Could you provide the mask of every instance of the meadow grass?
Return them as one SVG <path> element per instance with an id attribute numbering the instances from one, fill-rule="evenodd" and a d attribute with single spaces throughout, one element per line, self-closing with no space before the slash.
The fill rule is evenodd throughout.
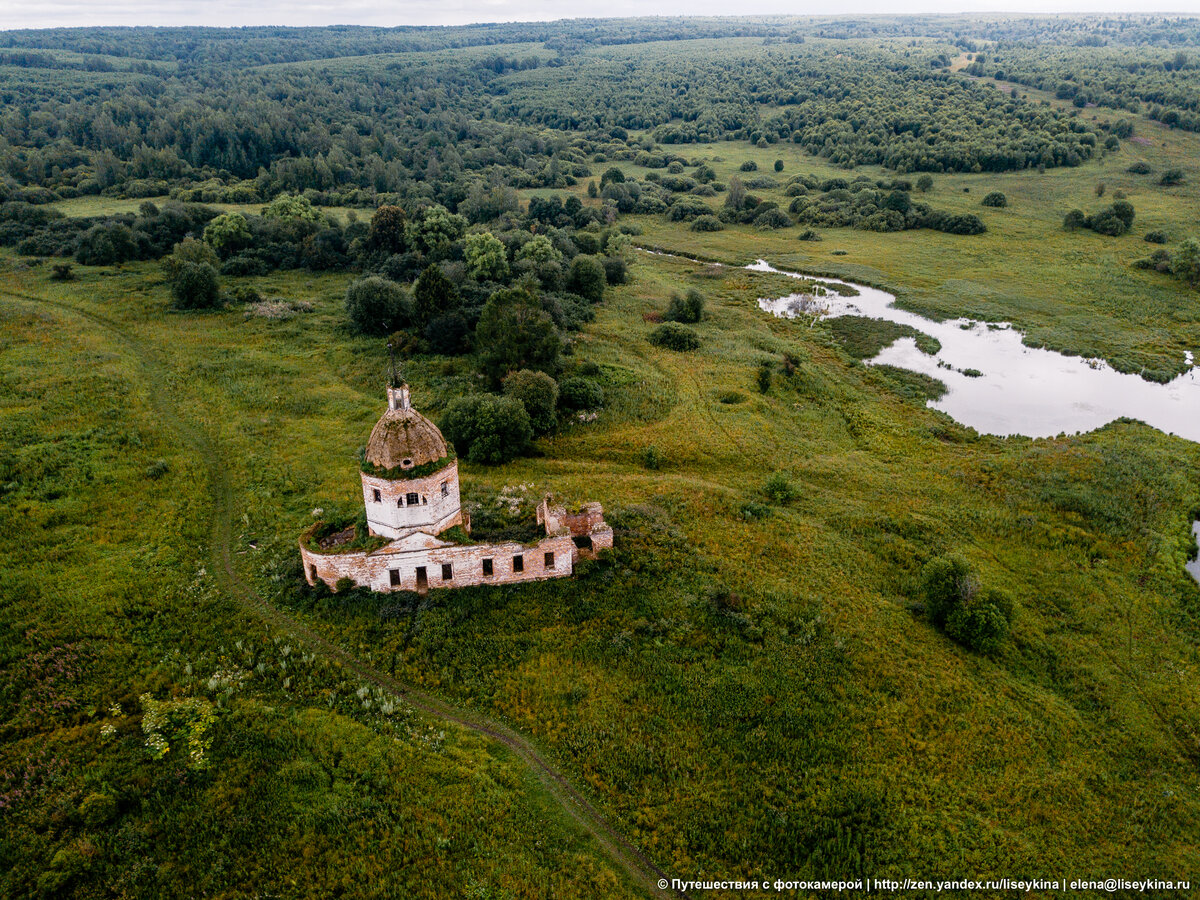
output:
<path id="1" fill-rule="evenodd" d="M 151 897 L 194 883 L 216 892 L 353 888 L 421 894 L 620 896 L 635 893 L 505 752 L 407 711 L 364 707 L 354 677 L 325 660 L 289 661 L 276 637 L 222 596 L 204 569 L 211 537 L 203 461 L 175 439 L 148 394 L 164 390 L 177 417 L 204 426 L 234 489 L 236 566 L 265 595 L 368 663 L 521 729 L 656 862 L 683 876 L 704 875 L 1185 877 L 1200 866 L 1200 693 L 1196 680 L 1200 588 L 1183 573 L 1192 514 L 1200 506 L 1199 447 L 1127 421 L 1081 436 L 1036 440 L 983 437 L 922 405 L 928 386 L 860 364 L 876 334 L 773 319 L 755 301 L 794 289 L 789 279 L 641 253 L 574 342 L 573 355 L 599 365 L 607 402 L 595 422 L 568 422 L 527 457 L 496 469 L 460 463 L 468 490 L 507 488 L 603 502 L 616 531 L 615 553 L 564 581 L 403 597 L 314 595 L 300 586 L 296 539 L 319 506 L 360 502 L 355 454 L 382 410 L 385 356 L 381 343 L 349 333 L 341 305 L 349 275 L 293 272 L 246 280 L 264 294 L 313 305 L 285 322 L 226 311 L 174 314 L 157 265 L 77 269 L 79 280 L 65 284 L 7 254 L 0 258 L 0 425 L 4 446 L 0 622 L 5 632 L 5 766 L 43 783 L 0 847 L 9 893 L 29 893 L 47 871 L 83 892 L 103 882 Z M 1012 321 L 1035 341 L 1139 368 L 1179 370 L 1184 349 L 1200 350 L 1197 297 L 1161 276 L 1132 269 L 1151 227 L 1181 238 L 1196 206 L 1195 136 L 1166 132 L 1075 170 L 935 177 L 931 205 L 981 215 L 990 230 L 979 237 L 825 229 L 822 243 L 798 242 L 796 229 L 695 234 L 657 218 L 640 217 L 642 243 L 742 264 L 753 260 L 883 283 L 907 306 L 934 315 Z M 921 615 L 917 577 L 927 559 L 953 550 L 1017 602 L 1012 637 L 994 657 L 980 657 L 951 642 Z M 146 757 L 133 711 L 141 691 L 222 702 L 207 772 Z M 404 362 L 415 406 L 433 416 L 477 381 L 467 361 L 418 356 Z M 843 174 L 791 147 L 681 147 L 728 178 L 749 157 L 765 172 Z M 695 353 L 653 347 L 646 317 L 692 286 L 707 299 Z M 1133 234 L 1118 239 L 1061 231 L 1062 212 L 1106 204 L 1123 189 L 1139 211 Z M 1168 190 L 1123 172 L 1137 156 L 1158 167 L 1187 157 L 1188 183 Z M 86 673 L 47 684 L 28 660 L 53 651 L 89 660 Z M 117 795 L 119 815 L 96 826 L 71 813 L 92 790 Z M 203 686 L 217 671 L 255 671 L 230 694 Z M 794 500 L 773 502 L 763 484 L 779 472 L 796 488 Z M 1008 194 L 1006 210 L 978 205 L 993 188 Z M 767 392 L 756 386 L 762 364 L 772 371 Z"/>
<path id="2" fill-rule="evenodd" d="M 242 518 L 235 531 L 239 565 L 277 601 L 366 660 L 447 697 L 498 715 L 530 735 L 654 858 L 673 870 L 997 874 L 1065 867 L 1083 873 L 1188 871 L 1196 865 L 1196 684 L 1182 674 L 1194 663 L 1198 590 L 1182 573 L 1188 514 L 1198 503 L 1195 446 L 1128 423 L 1080 437 L 1035 441 L 979 437 L 904 395 L 844 351 L 832 333 L 765 316 L 754 299 L 784 280 L 661 257 L 638 257 L 631 286 L 614 290 L 574 350 L 600 365 L 610 400 L 596 422 L 570 425 L 539 444 L 540 454 L 494 470 L 463 464 L 467 484 L 603 501 L 617 529 L 617 553 L 566 583 L 433 594 L 421 605 L 316 603 L 297 588 L 296 537 L 318 504 L 359 502 L 354 455 L 382 407 L 383 351 L 346 331 L 339 304 L 346 277 L 281 274 L 254 281 L 260 291 L 313 303 L 314 311 L 283 322 L 245 317 L 239 309 L 204 315 L 171 314 L 155 266 L 81 270 L 80 282 L 56 285 L 39 269 L 8 270 L 5 287 L 104 315 L 162 361 L 180 415 L 206 424 L 228 468 Z M 510 807 L 539 808 L 511 761 L 450 730 L 447 745 L 463 747 L 462 770 L 506 773 L 467 810 L 444 785 L 441 764 L 413 748 L 401 775 L 363 776 L 361 755 L 387 723 L 319 712 L 312 696 L 234 696 L 217 734 L 218 769 L 147 805 L 127 799 L 141 779 L 157 777 L 133 728 L 113 749 L 96 740 L 108 703 L 149 685 L 184 692 L 187 678 L 155 660 L 175 649 L 212 666 L 220 648 L 261 631 L 214 596 L 194 607 L 207 536 L 202 471 L 143 403 L 135 365 L 108 332 L 57 308 L 5 300 L 6 441 L 19 450 L 6 566 L 7 621 L 34 620 L 58 640 L 109 645 L 105 678 L 90 679 L 77 716 L 54 731 L 71 761 L 101 767 L 130 812 L 86 839 L 97 842 L 164 818 L 196 836 L 195 790 L 245 797 L 244 767 L 275 758 L 253 866 L 226 861 L 228 884 L 288 884 L 279 860 L 293 854 L 272 811 L 289 795 L 319 810 L 331 784 L 318 775 L 288 776 L 310 751 L 268 749 L 256 736 L 282 714 L 297 740 L 354 760 L 338 764 L 382 822 L 412 817 L 439 798 L 448 825 L 379 844 L 344 843 L 348 819 L 309 817 L 299 827 L 322 880 L 352 859 L 360 874 L 389 870 L 397 852 L 439 873 L 455 868 L 454 840 L 470 845 L 472 878 L 497 886 L 515 866 L 525 886 L 550 876 L 545 847 L 569 843 L 586 863 L 569 893 L 622 891 L 611 872 L 550 813 L 536 819 L 558 837 L 518 841 L 532 826 Z M 979 658 L 949 642 L 910 609 L 921 562 L 956 549 L 1019 602 L 1013 639 L 996 658 Z M 707 295 L 700 350 L 685 355 L 652 347 L 644 315 L 690 285 Z M 462 367 L 433 357 L 406 362 L 416 405 L 434 412 L 471 381 Z M 783 471 L 799 492 L 790 504 L 772 504 L 761 488 L 770 473 Z M 164 859 L 207 860 L 185 835 L 163 849 Z M 775 369 L 765 396 L 754 385 L 761 362 Z M 644 469 L 644 448 L 660 450 L 662 468 Z M 765 519 L 742 515 L 748 501 L 770 507 Z M 169 472 L 153 482 L 144 473 L 160 458 Z M 785 352 L 800 362 L 791 377 L 781 367 Z"/>

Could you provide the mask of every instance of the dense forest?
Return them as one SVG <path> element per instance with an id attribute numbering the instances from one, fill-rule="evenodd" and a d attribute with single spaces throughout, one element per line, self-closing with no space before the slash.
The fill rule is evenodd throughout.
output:
<path id="1" fill-rule="evenodd" d="M 1194 20 L 1071 20 L 1071 27 L 1046 26 L 1041 20 L 1004 20 L 953 29 L 952 21 L 871 19 L 834 25 L 818 20 L 657 20 L 441 29 L 113 29 L 0 34 L 0 164 L 8 193 L 28 199 L 85 195 L 151 196 L 174 190 L 195 199 L 269 199 L 281 191 L 311 191 L 327 202 L 370 203 L 378 194 L 433 199 L 454 211 L 475 185 L 558 186 L 587 175 L 595 157 L 630 158 L 663 146 L 709 141 L 794 142 L 845 167 L 877 163 L 899 171 L 991 171 L 1081 164 L 1108 136 L 1071 112 L 953 78 L 946 68 L 952 55 L 987 44 L 988 75 L 995 61 L 1023 83 L 1063 85 L 1092 102 L 1156 105 L 1167 122 L 1191 122 L 1197 68 L 1177 46 L 1197 30 Z"/>

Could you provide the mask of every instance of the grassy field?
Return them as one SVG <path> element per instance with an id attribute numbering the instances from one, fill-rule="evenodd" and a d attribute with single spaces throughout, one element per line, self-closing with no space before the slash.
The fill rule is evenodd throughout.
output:
<path id="1" fill-rule="evenodd" d="M 277 275 L 252 282 L 262 293 L 311 302 L 315 311 L 277 322 L 234 310 L 204 315 L 173 314 L 155 265 L 87 270 L 66 286 L 5 256 L 2 288 L 4 483 L 3 619 L 9 672 L 5 769 L 33 779 L 36 816 L 10 820 L 4 850 L 9 895 L 56 878 L 81 892 L 120 882 L 131 895 L 159 896 L 184 883 L 234 895 L 253 889 L 314 896 L 369 882 L 378 893 L 609 896 L 637 892 L 509 753 L 377 694 L 343 666 L 235 606 L 210 568 L 213 464 L 228 480 L 235 570 L 264 596 L 358 660 L 517 727 L 658 864 L 681 877 L 743 873 L 1174 876 L 1197 870 L 1199 711 L 1194 673 L 1200 589 L 1183 574 L 1190 512 L 1200 505 L 1196 446 L 1129 423 L 1057 442 L 980 438 L 904 396 L 904 384 L 855 362 L 823 326 L 811 330 L 761 315 L 754 298 L 787 289 L 781 279 L 640 255 L 629 287 L 614 290 L 574 350 L 602 367 L 608 398 L 602 417 L 540 442 L 541 454 L 494 470 L 463 464 L 468 493 L 517 486 L 603 501 L 617 530 L 617 553 L 570 582 L 403 597 L 326 601 L 298 592 L 295 538 L 318 505 L 357 503 L 356 453 L 382 407 L 383 348 L 346 332 L 340 306 L 346 276 Z M 1046 326 L 1084 320 L 1075 286 L 1057 307 L 1050 291 L 1014 304 L 1019 289 L 995 275 L 1005 267 L 1032 284 L 1036 262 L 995 259 L 977 243 L 1052 233 L 1051 203 L 1021 216 L 1020 183 L 966 176 L 970 196 L 939 179 L 932 199 L 958 209 L 992 186 L 1011 191 L 1009 211 L 984 211 L 992 231 L 981 238 L 844 232 L 814 246 L 741 228 L 699 237 L 646 220 L 643 241 L 739 260 L 755 257 L 888 280 L 911 302 Z M 992 659 L 952 644 L 913 610 L 915 576 L 927 557 L 957 550 L 1018 601 L 1013 639 Z M 133 711 L 140 693 L 204 697 L 218 708 L 208 769 L 147 757 Z M 651 347 L 644 316 L 690 285 L 708 298 L 700 351 L 682 355 Z M 474 379 L 464 363 L 420 357 L 405 364 L 417 406 L 434 415 Z M 1102 336 L 1158 347 L 1117 308 L 1090 312 Z M 993 285 L 966 310 L 945 299 L 946 270 Z M 793 502 L 773 504 L 761 489 L 771 472 L 784 472 L 798 491 Z M 79 811 L 91 793 L 115 796 L 118 811 L 99 824 Z M 28 659 L 72 654 L 74 676 L 47 676 Z M 1061 190 L 1082 192 L 1096 172 L 1064 174 Z M 1105 259 L 1092 276 L 1143 280 Z M 754 377 L 761 362 L 776 368 L 769 392 L 759 394 Z M 204 444 L 179 440 L 178 421 L 204 433 Z M 754 151 L 720 147 L 728 167 Z M 1164 284 L 1160 302 L 1195 302 Z M 649 446 L 665 460 L 657 471 L 642 464 Z M 813 161 L 787 160 L 785 171 L 818 170 Z M 782 372 L 783 353 L 801 361 L 792 376 Z"/>

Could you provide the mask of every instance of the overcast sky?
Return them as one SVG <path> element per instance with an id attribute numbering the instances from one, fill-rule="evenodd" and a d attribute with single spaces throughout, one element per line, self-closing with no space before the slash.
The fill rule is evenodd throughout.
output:
<path id="1" fill-rule="evenodd" d="M 1200 0 L 1152 0 L 1148 4 L 1129 0 L 791 0 L 748 0 L 733 5 L 726 0 L 613 0 L 597 5 L 547 0 L 275 0 L 0 0 L 0 29 L 38 27 L 101 25 L 202 25 L 225 26 L 279 24 L 296 25 L 362 24 L 367 25 L 449 25 L 479 22 L 552 20 L 586 15 L 612 17 L 656 15 L 709 15 L 890 13 L 1011 11 L 1016 12 L 1145 12 L 1151 10 L 1200 13 Z"/>

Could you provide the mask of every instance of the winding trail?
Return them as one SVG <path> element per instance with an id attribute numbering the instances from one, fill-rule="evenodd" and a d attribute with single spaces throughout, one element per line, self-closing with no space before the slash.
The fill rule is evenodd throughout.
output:
<path id="1" fill-rule="evenodd" d="M 235 513 L 235 495 L 229 476 L 229 465 L 215 439 L 203 426 L 180 415 L 178 406 L 170 402 L 165 367 L 153 348 L 108 317 L 62 302 L 2 287 L 0 297 L 41 308 L 50 308 L 89 321 L 113 335 L 126 351 L 135 358 L 143 373 L 145 393 L 156 415 L 192 449 L 203 465 L 212 505 L 210 547 L 212 573 L 221 589 L 232 599 L 265 622 L 332 659 L 365 680 L 397 696 L 424 713 L 499 742 L 523 760 L 556 803 L 597 842 L 604 854 L 642 890 L 655 897 L 689 897 L 684 891 L 669 889 L 672 878 L 631 842 L 540 753 L 529 739 L 501 722 L 480 713 L 451 704 L 380 671 L 315 632 L 263 598 L 239 576 L 233 563 L 232 524 Z"/>

